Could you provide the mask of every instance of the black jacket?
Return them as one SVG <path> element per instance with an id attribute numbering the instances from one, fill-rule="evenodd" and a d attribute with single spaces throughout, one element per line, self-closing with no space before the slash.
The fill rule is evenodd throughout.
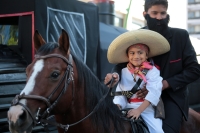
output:
<path id="1" fill-rule="evenodd" d="M 197 61 L 196 57 L 196 53 L 190 41 L 188 33 L 186 30 L 175 28 L 170 28 L 169 26 L 167 34 L 166 33 L 165 37 L 168 41 L 170 44 L 170 51 L 164 54 L 154 57 L 153 56 L 154 63 L 160 67 L 160 74 L 163 78 L 163 80 L 167 80 L 167 81 L 171 87 L 171 88 L 167 89 L 162 92 L 162 95 L 166 93 L 168 93 L 181 109 L 183 113 L 185 118 L 187 119 L 188 113 L 188 94 L 187 85 L 192 82 L 196 80 L 200 77 L 200 66 Z M 114 72 L 118 72 L 120 76 L 121 70 L 121 69 L 125 67 L 127 63 L 123 63 L 116 65 L 114 69 L 112 71 Z M 171 109 L 169 109 L 165 108 L 166 111 Z"/>

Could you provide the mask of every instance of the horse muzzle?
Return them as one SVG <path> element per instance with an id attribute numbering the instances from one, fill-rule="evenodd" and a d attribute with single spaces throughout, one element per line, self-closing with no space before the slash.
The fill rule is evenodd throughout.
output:
<path id="1" fill-rule="evenodd" d="M 11 106 L 8 112 L 7 112 L 9 127 L 10 132 L 13 133 L 31 133 L 32 131 L 33 125 L 33 121 L 29 114 L 22 106 L 18 105 L 14 106 Z"/>

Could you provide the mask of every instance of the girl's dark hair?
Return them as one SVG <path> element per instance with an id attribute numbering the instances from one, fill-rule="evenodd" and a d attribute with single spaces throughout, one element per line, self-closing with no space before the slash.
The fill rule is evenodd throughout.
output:
<path id="1" fill-rule="evenodd" d="M 145 0 L 144 9 L 145 12 L 147 12 L 149 8 L 150 8 L 155 5 L 162 5 L 166 7 L 167 9 L 168 7 L 168 0 Z"/>

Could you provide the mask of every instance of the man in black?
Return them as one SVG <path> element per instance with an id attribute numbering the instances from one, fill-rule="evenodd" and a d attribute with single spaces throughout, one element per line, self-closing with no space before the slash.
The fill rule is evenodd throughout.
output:
<path id="1" fill-rule="evenodd" d="M 174 28 L 168 27 L 169 15 L 167 14 L 168 2 L 167 0 L 145 0 L 145 4 L 144 6 L 145 10 L 143 14 L 147 22 L 147 26 L 143 28 L 151 30 L 158 32 L 166 38 L 170 44 L 170 50 L 168 53 L 154 57 L 153 58 L 154 63 L 160 70 L 160 74 L 163 78 L 163 90 L 161 96 L 163 100 L 165 108 L 165 118 L 163 121 L 163 128 L 164 132 L 169 133 L 179 133 L 183 117 L 187 120 L 188 116 L 188 96 L 187 85 L 192 82 L 196 80 L 200 77 L 200 66 L 197 61 L 195 51 L 192 45 L 187 31 L 183 29 Z M 105 84 L 110 80 L 112 75 L 116 78 L 115 81 L 117 82 L 119 76 L 122 68 L 126 67 L 126 63 L 122 63 L 115 66 L 113 70 L 113 74 L 107 74 L 105 78 Z"/>

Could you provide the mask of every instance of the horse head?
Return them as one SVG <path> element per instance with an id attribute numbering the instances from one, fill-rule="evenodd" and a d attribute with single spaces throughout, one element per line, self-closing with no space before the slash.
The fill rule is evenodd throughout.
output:
<path id="1" fill-rule="evenodd" d="M 59 38 L 59 43 L 52 42 L 47 44 L 38 31 L 35 31 L 34 38 L 34 45 L 37 52 L 34 59 L 30 65 L 26 68 L 27 80 L 26 84 L 24 88 L 19 95 L 18 95 L 13 99 L 12 104 L 7 114 L 8 118 L 9 128 L 12 133 L 24 133 L 24 132 L 28 133 L 32 132 L 32 128 L 38 123 L 40 123 L 42 119 L 46 119 L 48 117 L 52 114 L 64 113 L 69 107 L 71 103 L 72 99 L 72 89 L 74 81 L 74 77 L 76 80 L 76 71 L 74 74 L 73 65 L 74 63 L 69 49 L 70 45 L 68 35 L 66 31 L 62 30 L 62 33 Z M 66 96 L 62 95 L 69 94 Z M 65 106 L 60 106 L 63 104 Z"/>

